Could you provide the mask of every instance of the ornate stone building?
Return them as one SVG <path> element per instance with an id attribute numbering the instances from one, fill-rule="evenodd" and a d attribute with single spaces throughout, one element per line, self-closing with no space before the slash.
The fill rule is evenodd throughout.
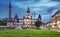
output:
<path id="1" fill-rule="evenodd" d="M 19 24 L 22 26 L 26 26 L 25 25 L 30 28 L 30 27 L 34 27 L 35 22 L 38 20 L 42 21 L 41 20 L 41 16 L 39 14 L 38 19 L 32 19 L 32 15 L 31 17 L 30 12 L 29 6 L 26 14 L 26 18 L 24 17 L 22 17 L 24 18 L 19 20 Z"/>
<path id="2" fill-rule="evenodd" d="M 10 27 L 14 27 L 14 22 L 12 17 L 10 16 L 12 16 L 11 13 L 11 8 L 12 10 L 11 4 L 11 0 L 9 3 L 9 17 L 7 22 L 7 26 Z"/>
<path id="3" fill-rule="evenodd" d="M 7 27 L 11 27 L 12 28 L 16 26 L 16 23 L 19 23 L 17 22 L 18 18 L 17 13 L 13 19 L 12 16 L 12 11 L 11 0 L 9 3 L 9 17 L 7 23 Z"/>
<path id="4" fill-rule="evenodd" d="M 60 10 L 58 11 L 51 17 L 51 21 L 50 24 L 52 27 L 53 28 L 60 28 Z"/>
<path id="5" fill-rule="evenodd" d="M 19 26 L 27 26 L 28 28 L 33 27 L 34 27 L 35 21 L 40 20 L 41 22 L 41 16 L 39 15 L 37 19 L 32 19 L 32 16 L 30 15 L 30 11 L 29 7 L 28 7 L 26 15 L 26 17 L 23 17 L 23 19 L 16 20 L 18 19 L 17 13 L 15 17 L 15 18 L 10 17 L 12 16 L 11 13 L 11 8 L 12 10 L 11 4 L 11 0 L 9 3 L 9 18 L 7 22 L 7 26 L 10 27 L 14 27 L 18 25 L 19 23 Z M 18 21 L 20 22 L 17 22 Z"/>

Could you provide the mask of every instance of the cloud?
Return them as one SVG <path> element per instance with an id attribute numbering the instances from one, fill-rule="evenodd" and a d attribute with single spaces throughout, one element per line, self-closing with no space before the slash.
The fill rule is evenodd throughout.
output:
<path id="1" fill-rule="evenodd" d="M 11 0 L 12 4 L 12 12 L 14 13 L 13 18 L 16 13 L 17 13 L 20 18 L 22 18 L 20 16 L 24 17 L 22 16 L 26 15 L 26 13 L 28 6 L 30 7 L 30 11 L 31 13 L 36 12 L 38 15 L 36 15 L 36 19 L 37 18 L 40 13 L 42 17 L 43 17 L 43 21 L 47 21 L 45 20 L 44 19 L 49 19 L 49 16 L 47 16 L 51 14 L 51 16 L 54 15 L 55 11 L 56 13 L 56 10 L 60 9 L 60 1 L 59 3 L 60 0 Z M 5 12 L 5 13 L 8 12 L 8 8 L 9 0 L 0 0 L 0 6 L 1 4 L 0 8 L 0 12 L 4 13 Z M 4 11 L 2 11 L 3 9 Z M 1 14 L 0 16 L 2 16 Z M 4 9 L 5 9 L 6 10 L 4 10 Z M 24 14 L 23 15 L 23 13 L 24 13 Z M 6 17 L 7 17 L 7 16 L 6 15 Z M 46 18 L 45 17 L 46 15 Z"/>
<path id="2" fill-rule="evenodd" d="M 50 1 L 55 1 L 60 2 L 60 0 L 52 0 Z"/>

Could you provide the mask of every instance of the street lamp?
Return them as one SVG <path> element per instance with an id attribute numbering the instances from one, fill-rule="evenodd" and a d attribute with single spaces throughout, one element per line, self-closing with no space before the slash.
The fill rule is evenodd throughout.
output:
<path id="1" fill-rule="evenodd" d="M 34 20 L 35 19 L 35 15 L 36 15 L 38 14 L 34 12 L 34 13 L 31 14 L 34 16 Z"/>
<path id="2" fill-rule="evenodd" d="M 50 13 L 49 18 L 50 16 L 49 21 L 50 19 L 49 26 L 49 31 L 50 29 L 51 24 L 50 26 L 51 19 L 50 21 L 51 15 Z"/>
<path id="3" fill-rule="evenodd" d="M 38 14 L 34 12 L 34 13 L 31 14 L 34 16 L 34 24 L 35 22 L 35 15 L 36 15 Z"/>

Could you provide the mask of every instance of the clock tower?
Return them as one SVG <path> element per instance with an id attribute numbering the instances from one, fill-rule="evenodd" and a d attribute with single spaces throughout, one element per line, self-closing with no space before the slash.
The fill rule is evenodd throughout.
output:
<path id="1" fill-rule="evenodd" d="M 30 12 L 29 6 L 26 14 L 26 18 L 28 19 L 31 19 Z"/>

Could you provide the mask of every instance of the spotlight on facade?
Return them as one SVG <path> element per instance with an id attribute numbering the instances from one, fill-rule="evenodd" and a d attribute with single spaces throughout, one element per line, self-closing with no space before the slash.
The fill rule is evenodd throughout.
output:
<path id="1" fill-rule="evenodd" d="M 52 25 L 52 28 L 54 28 L 54 25 Z"/>
<path id="2" fill-rule="evenodd" d="M 60 28 L 60 25 L 58 25 L 58 28 Z"/>

